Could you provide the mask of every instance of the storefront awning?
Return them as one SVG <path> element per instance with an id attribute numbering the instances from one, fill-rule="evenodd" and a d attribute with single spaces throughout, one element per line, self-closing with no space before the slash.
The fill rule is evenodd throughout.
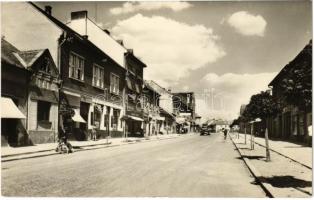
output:
<path id="1" fill-rule="evenodd" d="M 165 117 L 156 117 L 156 120 L 163 121 L 165 120 Z"/>
<path id="2" fill-rule="evenodd" d="M 185 118 L 176 118 L 176 122 L 179 124 L 183 124 L 185 122 Z"/>
<path id="3" fill-rule="evenodd" d="M 78 110 L 75 109 L 74 111 L 75 113 L 73 117 L 72 118 L 73 121 L 81 123 L 86 123 L 86 122 L 81 116 Z"/>
<path id="4" fill-rule="evenodd" d="M 133 116 L 129 116 L 129 118 L 130 118 L 137 121 L 145 121 L 141 118 Z"/>
<path id="5" fill-rule="evenodd" d="M 18 108 L 10 98 L 2 97 L 1 98 L 1 118 L 10 118 L 23 119 L 27 118 L 25 116 Z"/>

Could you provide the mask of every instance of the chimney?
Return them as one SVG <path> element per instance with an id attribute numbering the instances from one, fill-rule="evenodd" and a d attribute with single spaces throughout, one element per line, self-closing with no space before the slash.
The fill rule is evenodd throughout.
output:
<path id="1" fill-rule="evenodd" d="M 123 40 L 117 40 L 117 41 L 120 45 L 124 46 Z"/>
<path id="2" fill-rule="evenodd" d="M 51 15 L 52 7 L 48 5 L 46 6 L 45 7 L 45 12 L 49 15 Z"/>
<path id="3" fill-rule="evenodd" d="M 76 31 L 84 37 L 84 39 L 87 39 L 88 37 L 87 23 L 88 13 L 86 10 L 82 10 L 84 11 L 79 11 L 71 12 L 71 21 L 76 21 L 80 23 L 79 29 L 78 27 Z"/>
<path id="4" fill-rule="evenodd" d="M 110 35 L 110 31 L 107 29 L 102 30 L 107 33 L 109 35 Z"/>
<path id="5" fill-rule="evenodd" d="M 133 54 L 133 49 L 127 49 L 127 52 L 131 54 Z"/>
<path id="6" fill-rule="evenodd" d="M 82 19 L 88 18 L 87 17 L 88 12 L 85 10 L 81 11 L 79 11 L 71 12 L 71 20 Z"/>

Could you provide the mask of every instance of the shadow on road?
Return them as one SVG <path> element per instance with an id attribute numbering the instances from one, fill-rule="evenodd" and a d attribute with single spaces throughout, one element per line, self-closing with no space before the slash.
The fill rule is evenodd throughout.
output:
<path id="1" fill-rule="evenodd" d="M 296 178 L 293 176 L 273 176 L 271 177 L 258 177 L 259 180 L 270 184 L 274 187 L 282 188 L 286 188 L 290 187 L 295 188 L 301 188 L 310 187 L 312 186 L 312 182 Z"/>
<path id="2" fill-rule="evenodd" d="M 251 156 L 245 155 L 241 157 L 237 157 L 237 159 L 241 159 L 242 161 L 243 158 L 247 158 L 251 160 L 253 159 L 260 160 L 265 158 L 265 156 Z"/>
<path id="3" fill-rule="evenodd" d="M 237 149 L 239 149 L 243 150 L 241 149 L 246 150 L 250 150 L 250 148 L 245 147 L 239 148 Z"/>

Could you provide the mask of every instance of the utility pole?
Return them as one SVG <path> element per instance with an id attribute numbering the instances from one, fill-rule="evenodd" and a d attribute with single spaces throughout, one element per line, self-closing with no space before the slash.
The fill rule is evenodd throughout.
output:
<path id="1" fill-rule="evenodd" d="M 269 144 L 268 135 L 268 131 L 267 126 L 265 132 L 265 136 L 266 150 L 266 162 L 269 162 L 270 160 L 270 155 Z"/>

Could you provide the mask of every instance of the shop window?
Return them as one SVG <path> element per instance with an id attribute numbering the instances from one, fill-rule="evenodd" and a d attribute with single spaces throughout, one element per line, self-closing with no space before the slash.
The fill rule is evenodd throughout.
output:
<path id="1" fill-rule="evenodd" d="M 69 58 L 69 77 L 72 78 L 82 81 L 84 80 L 84 58 L 75 54 L 72 52 L 71 51 Z"/>
<path id="2" fill-rule="evenodd" d="M 38 101 L 37 116 L 37 120 L 40 121 L 49 121 L 49 117 L 51 105 L 51 103 L 43 101 Z"/>

